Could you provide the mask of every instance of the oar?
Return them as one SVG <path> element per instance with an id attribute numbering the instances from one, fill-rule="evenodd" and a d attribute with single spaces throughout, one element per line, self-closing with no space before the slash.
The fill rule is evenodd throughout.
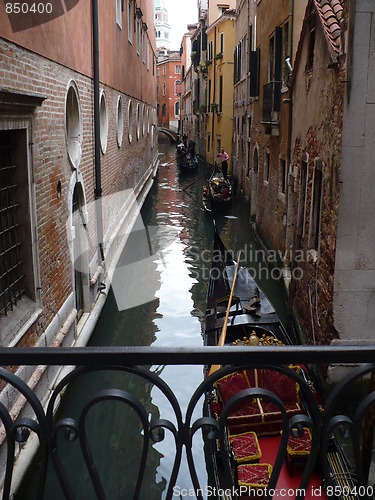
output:
<path id="1" fill-rule="evenodd" d="M 234 293 L 234 290 L 238 272 L 241 254 L 241 251 L 239 254 L 232 285 L 231 291 L 228 304 L 225 318 L 224 323 L 220 337 L 218 342 L 218 346 L 223 346 L 225 342 L 229 315 L 232 301 Z M 220 365 L 212 365 L 210 369 L 209 374 L 210 375 L 216 371 L 220 368 Z"/>
<path id="2" fill-rule="evenodd" d="M 172 160 L 164 164 L 165 163 L 163 163 L 160 165 L 164 167 L 176 161 L 176 159 L 172 159 Z"/>
<path id="3" fill-rule="evenodd" d="M 214 166 L 202 175 L 196 179 L 191 183 L 187 186 L 182 189 L 182 191 L 184 191 L 190 187 L 194 184 L 199 180 L 205 176 L 212 171 L 215 167 L 216 166 Z"/>

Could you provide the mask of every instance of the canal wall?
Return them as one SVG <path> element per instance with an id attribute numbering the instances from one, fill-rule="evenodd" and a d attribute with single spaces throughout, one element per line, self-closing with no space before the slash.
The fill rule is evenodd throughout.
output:
<path id="1" fill-rule="evenodd" d="M 117 264 L 140 212 L 154 181 L 160 161 L 156 160 L 147 170 L 132 196 L 128 198 L 121 217 L 106 244 L 106 252 L 107 258 L 100 275 L 101 291 L 97 294 L 90 311 L 83 314 L 77 323 L 77 311 L 74 307 L 74 297 L 73 293 L 69 296 L 40 339 L 37 346 L 56 348 L 60 346 L 83 347 L 88 343 L 104 306 Z M 16 374 L 23 379 L 32 390 L 45 408 L 47 407 L 50 395 L 61 380 L 73 370 L 73 366 L 58 367 L 45 365 L 36 367 L 19 367 Z M 12 493 L 16 492 L 30 463 L 38 449 L 39 441 L 36 435 L 32 433 L 25 444 L 20 445 L 14 465 L 13 474 Z M 35 419 L 35 415 L 28 405 L 26 399 L 7 385 L 1 395 L 0 400 L 3 404 L 11 407 L 10 412 L 13 418 L 28 418 Z M 0 464 L 5 464 L 7 451 L 5 441 L 6 435 L 3 426 L 0 430 Z M 3 467 L 1 481 L 5 480 Z"/>

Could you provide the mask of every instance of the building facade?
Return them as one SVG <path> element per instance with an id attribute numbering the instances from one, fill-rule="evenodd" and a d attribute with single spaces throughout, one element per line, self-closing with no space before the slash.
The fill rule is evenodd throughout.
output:
<path id="1" fill-rule="evenodd" d="M 169 16 L 168 11 L 165 0 L 155 0 L 155 19 L 156 41 L 156 45 L 157 49 L 162 49 L 166 51 L 170 50 L 170 33 Z"/>
<path id="2" fill-rule="evenodd" d="M 235 10 L 230 9 L 226 9 L 220 17 L 210 25 L 207 31 L 207 110 L 208 114 L 206 122 L 207 124 L 206 132 L 207 136 L 206 153 L 206 160 L 210 165 L 214 165 L 221 148 L 223 146 L 231 159 L 232 151 L 233 111 L 233 54 L 235 43 Z M 229 163 L 228 173 L 232 171 L 231 160 Z"/>
<path id="3" fill-rule="evenodd" d="M 180 52 L 175 51 L 168 51 L 167 56 L 163 55 L 159 57 L 157 65 L 157 97 L 158 119 L 158 126 L 169 129 L 174 132 L 178 132 L 179 128 L 180 112 L 180 105 L 182 69 Z"/>

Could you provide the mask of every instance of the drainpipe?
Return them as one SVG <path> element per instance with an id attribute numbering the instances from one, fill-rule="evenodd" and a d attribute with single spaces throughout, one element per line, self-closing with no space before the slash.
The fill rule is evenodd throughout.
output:
<path id="1" fill-rule="evenodd" d="M 216 103 L 216 61 L 215 57 L 216 53 L 216 25 L 214 28 L 214 38 L 213 59 L 213 102 Z M 214 128 L 215 116 L 215 111 L 213 108 L 212 113 L 212 140 L 211 138 L 212 143 L 213 161 L 215 164 L 216 158 L 216 157 L 214 149 L 214 132 L 215 126 Z"/>
<path id="2" fill-rule="evenodd" d="M 95 190 L 94 188 L 97 223 L 98 257 L 99 263 L 104 262 L 103 237 L 102 212 L 102 188 L 101 183 L 100 130 L 100 109 L 99 72 L 99 50 L 98 15 L 98 0 L 92 0 L 93 34 L 93 58 L 94 80 L 94 146 L 95 168 Z"/>

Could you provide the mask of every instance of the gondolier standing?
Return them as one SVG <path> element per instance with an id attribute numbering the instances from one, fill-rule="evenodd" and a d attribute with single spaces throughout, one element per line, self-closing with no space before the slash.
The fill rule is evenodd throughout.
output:
<path id="1" fill-rule="evenodd" d="M 228 162 L 229 156 L 225 151 L 223 147 L 221 147 L 221 149 L 217 156 L 220 160 L 222 172 L 223 174 L 225 179 L 227 179 L 228 169 Z"/>

